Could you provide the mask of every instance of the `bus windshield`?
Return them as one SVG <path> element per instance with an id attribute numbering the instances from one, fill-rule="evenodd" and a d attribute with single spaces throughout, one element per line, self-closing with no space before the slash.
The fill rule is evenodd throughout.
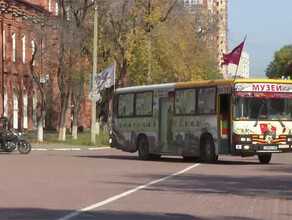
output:
<path id="1" fill-rule="evenodd" d="M 240 97 L 236 96 L 234 100 L 233 107 L 233 118 L 236 120 L 268 120 L 283 121 L 292 120 L 292 98 L 282 98 L 276 97 L 278 98 L 264 97 Z"/>

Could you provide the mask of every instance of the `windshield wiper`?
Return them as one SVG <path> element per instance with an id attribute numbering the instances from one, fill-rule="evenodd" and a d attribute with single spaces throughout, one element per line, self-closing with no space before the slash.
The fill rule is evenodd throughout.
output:
<path id="1" fill-rule="evenodd" d="M 262 109 L 264 105 L 264 103 L 262 103 L 259 110 L 257 119 L 254 125 L 254 127 L 256 127 L 258 123 Z"/>
<path id="2" fill-rule="evenodd" d="M 285 126 L 283 122 L 282 121 L 279 116 L 281 114 L 279 112 L 275 111 L 275 109 L 270 106 L 268 107 L 273 111 L 277 113 L 275 114 L 280 124 L 284 129 L 285 127 Z"/>

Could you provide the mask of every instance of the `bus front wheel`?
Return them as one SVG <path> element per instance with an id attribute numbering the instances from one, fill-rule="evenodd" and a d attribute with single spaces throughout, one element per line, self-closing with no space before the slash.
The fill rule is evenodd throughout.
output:
<path id="1" fill-rule="evenodd" d="M 144 160 L 148 160 L 149 158 L 149 147 L 147 139 L 145 136 L 140 136 L 138 140 L 138 154 L 140 159 Z"/>
<path id="2" fill-rule="evenodd" d="M 258 158 L 261 164 L 269 164 L 269 163 L 271 159 L 272 154 L 266 154 L 262 155 L 258 155 Z"/>
<path id="3" fill-rule="evenodd" d="M 210 135 L 206 135 L 206 136 L 202 138 L 201 142 L 200 151 L 200 160 L 203 162 L 209 163 L 213 163 L 217 162 L 218 158 L 218 157 L 215 153 L 215 148 L 213 139 Z"/>

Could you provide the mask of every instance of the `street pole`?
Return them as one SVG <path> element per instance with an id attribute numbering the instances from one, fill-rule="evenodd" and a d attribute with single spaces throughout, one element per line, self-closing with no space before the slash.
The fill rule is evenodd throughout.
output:
<path id="1" fill-rule="evenodd" d="M 96 94 L 97 90 L 96 78 L 97 72 L 97 50 L 98 30 L 98 9 L 97 0 L 95 0 L 94 11 L 94 41 L 93 60 L 93 70 L 92 89 L 92 108 L 91 127 L 91 143 L 95 144 L 96 142 L 96 104 L 97 98 Z"/>

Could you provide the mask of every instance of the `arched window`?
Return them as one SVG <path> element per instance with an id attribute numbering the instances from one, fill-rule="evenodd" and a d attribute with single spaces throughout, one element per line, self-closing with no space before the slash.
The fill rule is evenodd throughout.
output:
<path id="1" fill-rule="evenodd" d="M 7 90 L 5 86 L 4 88 L 4 116 L 6 116 L 7 118 L 8 114 L 8 99 Z"/>
<path id="2" fill-rule="evenodd" d="M 37 96 L 35 90 L 33 90 L 33 120 L 34 128 L 36 131 L 37 127 Z"/>
<path id="3" fill-rule="evenodd" d="M 16 88 L 13 88 L 13 127 L 14 129 L 18 129 L 18 94 Z"/>
<path id="4" fill-rule="evenodd" d="M 23 128 L 26 129 L 28 128 L 28 102 L 27 91 L 24 87 L 23 94 Z"/>

